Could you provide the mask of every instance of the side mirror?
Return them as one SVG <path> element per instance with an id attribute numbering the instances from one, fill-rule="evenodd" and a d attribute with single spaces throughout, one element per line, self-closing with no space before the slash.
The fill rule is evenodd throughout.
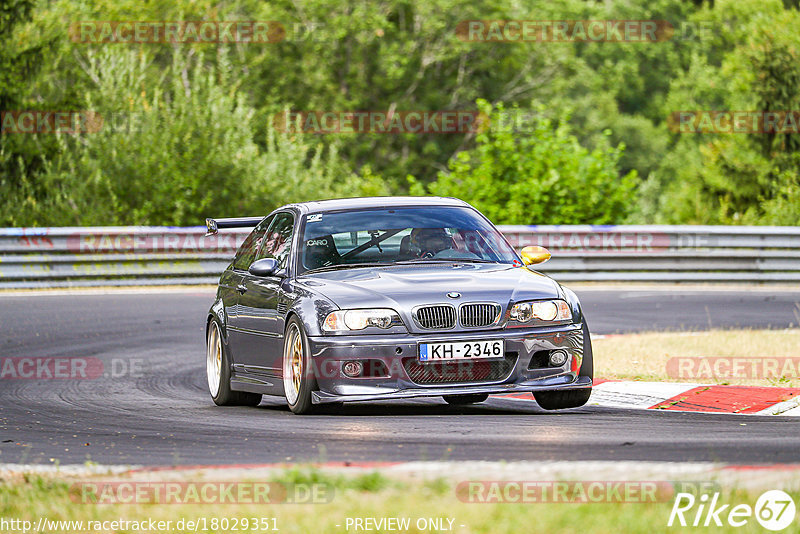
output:
<path id="1" fill-rule="evenodd" d="M 255 276 L 262 277 L 274 276 L 278 270 L 279 266 L 277 260 L 273 258 L 265 258 L 253 262 L 248 269 L 249 273 Z"/>
<path id="2" fill-rule="evenodd" d="M 544 263 L 551 258 L 551 253 L 546 248 L 539 246 L 526 246 L 521 251 L 522 262 L 527 266 Z"/>

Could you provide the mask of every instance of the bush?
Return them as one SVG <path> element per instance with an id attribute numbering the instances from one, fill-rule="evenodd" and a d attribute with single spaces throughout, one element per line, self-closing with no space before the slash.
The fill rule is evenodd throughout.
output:
<path id="1" fill-rule="evenodd" d="M 267 127 L 265 150 L 255 143 L 255 112 L 231 89 L 231 73 L 226 70 L 224 57 L 213 68 L 204 64 L 202 55 L 187 58 L 175 52 L 165 88 L 145 89 L 149 57 L 142 53 L 108 48 L 99 53 L 89 54 L 88 73 L 100 85 L 85 106 L 105 117 L 102 128 L 94 133 L 59 135 L 60 149 L 56 157 L 44 163 L 44 171 L 24 182 L 5 203 L 16 208 L 3 213 L 4 225 L 106 225 L 111 224 L 192 225 L 201 223 L 206 216 L 259 215 L 287 202 L 383 192 L 379 182 L 368 170 L 364 179 L 360 178 L 337 156 L 335 144 L 324 149 L 310 137 L 292 138 Z"/>
<path id="2" fill-rule="evenodd" d="M 619 176 L 618 163 L 624 149 L 622 144 L 615 148 L 605 145 L 589 151 L 570 132 L 566 117 L 554 122 L 544 117 L 542 108 L 537 109 L 525 132 L 516 132 L 511 128 L 496 128 L 506 115 L 502 104 L 494 110 L 486 101 L 478 100 L 478 106 L 490 119 L 488 128 L 477 135 L 477 145 L 474 149 L 462 152 L 452 159 L 447 173 L 441 172 L 427 190 L 432 194 L 458 197 L 471 203 L 497 224 L 596 224 L 617 223 L 624 219 L 633 202 L 636 171 Z M 421 193 L 420 185 L 412 178 L 412 189 Z"/>

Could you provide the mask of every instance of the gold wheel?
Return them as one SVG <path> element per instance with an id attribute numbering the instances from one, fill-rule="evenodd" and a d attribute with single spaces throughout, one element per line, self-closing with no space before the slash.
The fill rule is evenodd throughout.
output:
<path id="1" fill-rule="evenodd" d="M 292 377 L 295 389 L 299 391 L 301 383 L 302 371 L 302 343 L 299 336 L 296 336 L 292 349 Z"/>
<path id="2" fill-rule="evenodd" d="M 297 325 L 292 323 L 287 332 L 287 338 L 284 351 L 283 366 L 283 380 L 286 399 L 290 405 L 294 405 L 298 399 L 302 385 L 303 375 L 303 343 L 302 336 Z"/>
<path id="3" fill-rule="evenodd" d="M 212 321 L 209 331 L 207 346 L 207 375 L 209 390 L 212 396 L 216 398 L 219 392 L 220 386 L 222 366 L 222 344 L 219 329 L 216 323 Z"/>

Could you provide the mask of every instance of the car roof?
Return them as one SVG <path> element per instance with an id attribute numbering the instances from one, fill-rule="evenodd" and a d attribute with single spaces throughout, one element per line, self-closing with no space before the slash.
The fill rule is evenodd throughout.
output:
<path id="1" fill-rule="evenodd" d="M 464 207 L 470 205 L 462 200 L 449 197 L 396 196 L 390 197 L 366 197 L 337 199 L 314 201 L 292 204 L 283 208 L 296 207 L 307 213 L 321 213 L 340 210 L 353 209 L 396 207 L 460 206 Z"/>

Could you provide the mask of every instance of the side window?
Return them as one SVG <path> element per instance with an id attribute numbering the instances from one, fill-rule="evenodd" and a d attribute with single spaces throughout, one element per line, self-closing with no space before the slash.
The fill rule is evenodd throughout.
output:
<path id="1" fill-rule="evenodd" d="M 273 220 L 273 216 L 261 222 L 248 236 L 239 248 L 234 259 L 233 265 L 235 269 L 242 270 L 247 270 L 254 260 L 260 244 L 268 226 Z"/>
<path id="2" fill-rule="evenodd" d="M 269 258 L 273 258 L 277 260 L 280 268 L 283 269 L 287 268 L 289 258 L 294 224 L 294 216 L 290 213 L 278 213 L 266 233 L 265 239 L 257 259 Z"/>

